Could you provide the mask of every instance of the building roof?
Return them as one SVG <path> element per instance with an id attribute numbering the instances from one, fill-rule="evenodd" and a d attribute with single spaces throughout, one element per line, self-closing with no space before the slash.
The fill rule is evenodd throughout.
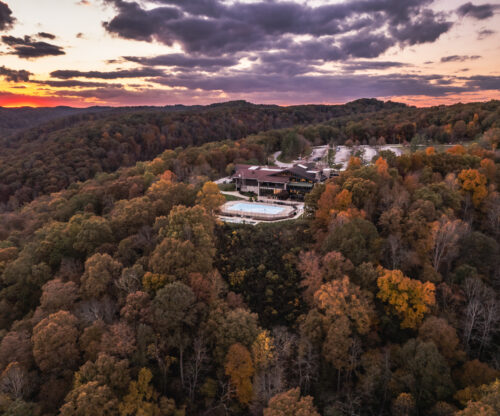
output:
<path id="1" fill-rule="evenodd" d="M 231 178 L 247 179 L 245 180 L 254 179 L 262 182 L 285 183 L 290 182 L 290 176 L 282 175 L 283 173 L 300 177 L 314 182 L 316 180 L 318 171 L 316 170 L 312 170 L 311 164 L 298 164 L 288 168 L 271 167 L 267 166 L 247 165 L 238 164 L 234 167 L 236 171 Z"/>

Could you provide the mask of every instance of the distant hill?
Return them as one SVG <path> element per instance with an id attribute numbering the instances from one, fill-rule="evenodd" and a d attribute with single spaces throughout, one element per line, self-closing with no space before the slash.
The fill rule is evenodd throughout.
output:
<path id="1" fill-rule="evenodd" d="M 99 172 L 111 172 L 123 166 L 129 166 L 138 161 L 151 159 L 166 149 L 199 145 L 209 142 L 228 139 L 234 140 L 263 131 L 324 122 L 332 118 L 392 109 L 406 109 L 404 104 L 386 103 L 372 99 L 362 99 L 343 105 L 313 105 L 282 107 L 271 105 L 256 105 L 243 101 L 236 101 L 206 106 L 131 107 L 117 108 L 96 107 L 85 109 L 62 108 L 48 109 L 2 109 L 5 120 L 8 114 L 15 115 L 10 122 L 10 132 L 21 128 L 23 115 L 26 119 L 25 127 L 37 124 L 34 127 L 0 138 L 0 203 L 6 203 L 11 197 L 15 197 L 14 205 L 25 203 L 40 195 L 61 190 L 74 182 L 89 179 Z M 50 120 L 40 124 L 45 118 Z"/>

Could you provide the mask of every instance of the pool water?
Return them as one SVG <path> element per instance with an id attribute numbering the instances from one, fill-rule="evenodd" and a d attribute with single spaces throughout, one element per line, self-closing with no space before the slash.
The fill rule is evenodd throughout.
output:
<path id="1" fill-rule="evenodd" d="M 269 214 L 274 215 L 282 213 L 285 209 L 281 207 L 267 205 L 252 203 L 248 203 L 240 202 L 242 203 L 237 203 L 228 208 L 228 211 L 241 211 L 249 213 L 265 214 Z"/>

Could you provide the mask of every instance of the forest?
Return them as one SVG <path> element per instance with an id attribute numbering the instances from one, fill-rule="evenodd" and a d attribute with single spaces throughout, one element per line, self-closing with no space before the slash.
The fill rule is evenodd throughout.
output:
<path id="1" fill-rule="evenodd" d="M 1 139 L 0 208 L 0 414 L 11 416 L 188 416 L 193 415 L 336 416 L 409 415 L 449 416 L 496 415 L 500 414 L 500 101 L 420 109 L 365 99 L 345 106 L 314 106 L 294 107 L 256 106 L 241 102 L 169 112 L 156 109 L 62 119 Z M 414 145 L 401 157 L 384 150 L 370 164 L 352 156 L 345 172 L 316 186 L 306 198 L 303 219 L 254 226 L 221 223 L 216 211 L 225 200 L 212 180 L 231 173 L 236 163 L 265 163 L 274 151 L 328 143 L 352 145 L 360 144 L 405 143 Z M 444 151 L 439 144 L 454 143 Z"/>

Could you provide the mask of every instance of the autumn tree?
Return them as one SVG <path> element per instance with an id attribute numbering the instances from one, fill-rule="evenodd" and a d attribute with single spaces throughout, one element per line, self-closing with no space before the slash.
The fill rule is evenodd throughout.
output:
<path id="1" fill-rule="evenodd" d="M 244 405 L 248 404 L 252 398 L 252 377 L 255 371 L 253 364 L 251 355 L 247 348 L 241 344 L 235 343 L 229 349 L 226 357 L 225 366 L 225 374 L 230 378 L 230 383 L 234 388 L 239 402 Z"/>
<path id="2" fill-rule="evenodd" d="M 462 170 L 458 176 L 458 178 L 461 188 L 462 192 L 466 195 L 466 198 L 471 198 L 473 203 L 475 207 L 478 207 L 487 195 L 487 190 L 486 186 L 487 180 L 485 176 L 475 169 L 468 169 L 466 170 Z"/>
<path id="3" fill-rule="evenodd" d="M 75 387 L 68 395 L 65 400 L 65 404 L 60 408 L 60 416 L 84 416 L 88 415 L 105 416 L 118 416 L 118 407 L 119 401 L 107 385 L 100 385 L 97 381 L 92 381 Z"/>
<path id="4" fill-rule="evenodd" d="M 85 271 L 81 279 L 81 293 L 88 298 L 99 298 L 106 294 L 111 283 L 119 277 L 122 269 L 122 265 L 107 254 L 100 254 L 98 253 L 88 258 L 85 263 Z"/>
<path id="5" fill-rule="evenodd" d="M 320 415 L 315 407 L 311 396 L 305 396 L 301 397 L 299 388 L 295 388 L 276 395 L 270 400 L 268 406 L 264 411 L 264 416 L 318 416 Z"/>
<path id="6" fill-rule="evenodd" d="M 482 386 L 478 395 L 478 399 L 468 403 L 465 409 L 456 413 L 457 416 L 474 416 L 478 415 L 485 416 L 494 416 L 500 414 L 500 381 L 498 380 L 488 385 Z"/>
<path id="7" fill-rule="evenodd" d="M 350 369 L 348 357 L 354 342 L 354 336 L 364 335 L 369 331 L 373 314 L 373 306 L 369 295 L 350 282 L 348 277 L 344 275 L 342 279 L 336 280 L 323 284 L 314 295 L 314 307 L 307 315 L 300 329 L 313 341 L 320 344 L 325 359 L 330 362 L 339 370 Z"/>
<path id="8" fill-rule="evenodd" d="M 72 368 L 77 363 L 79 356 L 79 352 L 77 346 L 78 331 L 77 326 L 77 320 L 74 315 L 66 311 L 60 311 L 50 315 L 35 326 L 32 337 L 33 347 L 33 354 L 37 365 L 42 371 L 57 372 Z"/>
<path id="9" fill-rule="evenodd" d="M 152 374 L 150 370 L 146 368 L 142 368 L 140 369 L 137 381 L 131 381 L 129 387 L 129 393 L 125 396 L 123 400 L 119 405 L 119 410 L 120 416 L 132 416 L 136 415 L 153 416 L 159 416 L 161 413 L 160 408 L 157 403 L 158 399 L 158 394 L 150 383 L 152 379 Z"/>
<path id="10" fill-rule="evenodd" d="M 377 283 L 379 290 L 377 298 L 388 304 L 388 310 L 390 311 L 401 319 L 401 328 L 417 328 L 425 315 L 435 303 L 435 285 L 429 282 L 424 283 L 405 277 L 400 270 L 390 270 L 379 268 L 380 277 L 378 278 Z"/>
<path id="11" fill-rule="evenodd" d="M 220 192 L 218 187 L 216 183 L 212 182 L 206 182 L 198 193 L 197 195 L 196 202 L 204 207 L 208 212 L 213 213 L 226 201 L 224 196 Z"/>
<path id="12" fill-rule="evenodd" d="M 62 309 L 66 310 L 70 310 L 78 296 L 78 286 L 73 282 L 64 282 L 59 279 L 55 279 L 46 283 L 42 288 L 42 294 L 40 300 L 40 306 L 46 311 L 50 313 L 56 312 Z"/>

